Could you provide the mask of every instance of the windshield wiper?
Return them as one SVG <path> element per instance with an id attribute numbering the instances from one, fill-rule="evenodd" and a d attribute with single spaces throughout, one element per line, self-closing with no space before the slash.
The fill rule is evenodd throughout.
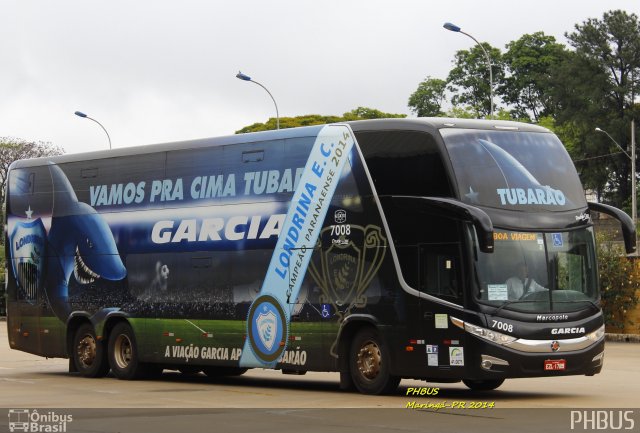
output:
<path id="1" fill-rule="evenodd" d="M 524 303 L 541 302 L 538 300 L 523 300 L 518 299 L 514 300 L 508 301 L 504 303 L 499 307 L 497 309 L 494 313 L 494 314 L 498 314 L 503 308 L 509 305 L 519 303 Z"/>
<path id="2" fill-rule="evenodd" d="M 591 304 L 589 305 L 595 309 L 595 310 L 600 311 L 600 307 L 593 300 L 589 299 L 584 299 L 580 300 L 557 300 L 552 302 L 559 304 L 564 303 L 574 303 L 585 302 Z"/>

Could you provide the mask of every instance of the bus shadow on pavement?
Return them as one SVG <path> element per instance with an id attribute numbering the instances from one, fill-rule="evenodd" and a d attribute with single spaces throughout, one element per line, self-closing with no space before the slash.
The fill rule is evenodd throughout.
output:
<path id="1" fill-rule="evenodd" d="M 148 390 L 152 392 L 200 392 L 207 389 L 200 388 L 168 387 L 162 385 L 186 385 L 225 386 L 241 388 L 258 388 L 266 390 L 274 389 L 304 391 L 311 391 L 317 393 L 349 393 L 360 395 L 364 398 L 379 398 L 379 396 L 368 396 L 359 394 L 356 390 L 340 390 L 337 373 L 334 380 L 328 379 L 306 379 L 302 376 L 289 376 L 257 377 L 250 374 L 241 376 L 234 376 L 208 377 L 202 373 L 192 374 L 184 374 L 180 372 L 166 369 L 161 376 L 135 381 L 160 385 L 160 387 Z M 466 401 L 477 401 L 510 402 L 538 400 L 542 401 L 557 398 L 559 394 L 551 392 L 529 391 L 496 390 L 490 391 L 473 391 L 456 384 L 442 384 L 427 382 L 422 385 L 418 382 L 418 387 L 401 384 L 395 392 L 383 396 L 387 398 L 396 397 L 404 402 L 417 399 L 439 401 L 447 400 Z M 89 381 L 93 379 L 84 378 L 75 373 L 59 372 L 42 372 L 36 374 L 40 376 L 52 376 L 72 378 Z M 124 388 L 132 381 L 119 381 L 110 373 L 104 380 L 121 383 Z M 583 395 L 562 393 L 563 398 L 579 398 Z M 427 396 L 426 391 L 432 393 Z"/>

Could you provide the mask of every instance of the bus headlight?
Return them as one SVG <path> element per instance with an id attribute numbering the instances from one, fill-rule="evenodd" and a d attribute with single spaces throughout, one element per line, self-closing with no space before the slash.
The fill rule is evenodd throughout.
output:
<path id="1" fill-rule="evenodd" d="M 597 341 L 604 337 L 605 333 L 605 325 L 602 325 L 601 327 L 594 331 L 590 333 L 585 335 L 585 337 L 591 341 Z"/>
<path id="2" fill-rule="evenodd" d="M 474 335 L 500 345 L 507 345 L 515 341 L 517 337 L 514 337 L 504 334 L 462 321 L 462 320 L 452 317 L 451 318 L 452 323 L 457 326 Z"/>
<path id="3" fill-rule="evenodd" d="M 498 344 L 502 345 L 506 345 L 511 343 L 517 339 L 511 336 L 507 335 L 491 330 L 467 323 L 465 323 L 465 330 L 470 333 L 477 336 Z"/>

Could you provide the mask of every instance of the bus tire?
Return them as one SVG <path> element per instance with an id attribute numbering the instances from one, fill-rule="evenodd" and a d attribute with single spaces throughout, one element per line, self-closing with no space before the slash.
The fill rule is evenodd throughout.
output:
<path id="1" fill-rule="evenodd" d="M 390 375 L 390 358 L 387 348 L 379 334 L 374 328 L 364 328 L 356 334 L 351 344 L 349 362 L 350 370 L 353 381 L 356 387 L 361 393 L 377 395 L 389 393 L 395 390 L 400 382 L 400 378 L 395 376 Z"/>
<path id="2" fill-rule="evenodd" d="M 118 379 L 129 380 L 134 380 L 145 376 L 145 365 L 139 361 L 139 355 L 135 335 L 130 325 L 126 322 L 121 322 L 115 325 L 109 336 L 108 354 L 109 362 L 112 372 Z"/>
<path id="3" fill-rule="evenodd" d="M 89 323 L 83 323 L 75 332 L 73 340 L 72 353 L 73 361 L 77 370 L 82 376 L 90 378 L 97 378 L 106 376 L 110 369 L 104 342 L 98 340 L 93 326 Z"/>
<path id="4" fill-rule="evenodd" d="M 472 390 L 477 391 L 490 391 L 496 389 L 504 383 L 504 379 L 479 380 L 463 379 L 463 383 Z"/>

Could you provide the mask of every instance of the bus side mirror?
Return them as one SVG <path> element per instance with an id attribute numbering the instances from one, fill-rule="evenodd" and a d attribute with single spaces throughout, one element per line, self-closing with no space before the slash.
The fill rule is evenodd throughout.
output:
<path id="1" fill-rule="evenodd" d="M 466 216 L 467 220 L 471 221 L 475 228 L 478 239 L 480 250 L 485 253 L 494 253 L 494 235 L 493 226 L 490 217 L 482 210 L 476 207 L 468 205 L 461 202 L 455 201 L 452 204 L 458 207 L 461 216 Z"/>
<path id="2" fill-rule="evenodd" d="M 494 251 L 494 245 L 493 226 L 490 217 L 483 210 L 451 198 L 429 197 L 397 196 L 392 196 L 393 202 L 398 206 L 426 212 L 436 213 L 443 216 L 454 217 L 461 220 L 471 222 L 474 226 L 478 237 L 479 247 L 482 252 L 491 253 Z"/>
<path id="3" fill-rule="evenodd" d="M 606 214 L 616 219 L 620 222 L 626 251 L 627 254 L 632 254 L 636 252 L 636 232 L 633 220 L 624 212 L 618 208 L 600 203 L 588 202 L 589 210 Z"/>

